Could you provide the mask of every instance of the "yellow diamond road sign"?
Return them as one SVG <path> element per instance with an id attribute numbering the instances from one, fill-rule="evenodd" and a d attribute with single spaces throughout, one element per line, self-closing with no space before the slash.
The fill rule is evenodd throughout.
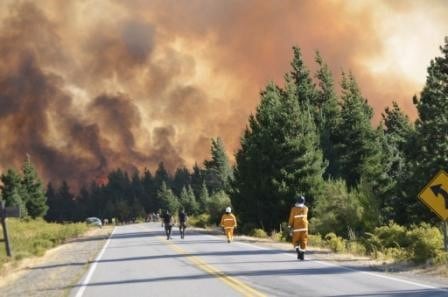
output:
<path id="1" fill-rule="evenodd" d="M 436 174 L 433 178 L 422 190 L 419 194 L 420 200 L 424 203 L 438 215 L 444 221 L 448 219 L 448 175 L 445 171 L 441 170 Z"/>

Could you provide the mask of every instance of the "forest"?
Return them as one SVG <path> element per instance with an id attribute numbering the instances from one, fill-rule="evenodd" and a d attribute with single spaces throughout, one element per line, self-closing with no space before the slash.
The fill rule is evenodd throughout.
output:
<path id="1" fill-rule="evenodd" d="M 427 69 L 426 83 L 420 93 L 411 98 L 417 110 L 418 117 L 412 122 L 395 101 L 381 113 L 381 122 L 373 124 L 374 111 L 358 86 L 354 73 L 344 71 L 336 78 L 318 51 L 315 55 L 316 73 L 311 73 L 304 62 L 300 48 L 293 47 L 290 71 L 284 74 L 283 86 L 270 82 L 260 93 L 259 105 L 248 120 L 232 165 L 226 153 L 225 144 L 219 136 L 211 136 L 210 159 L 196 164 L 192 168 L 180 167 L 169 173 L 162 162 L 154 172 L 146 168 L 141 172 L 127 172 L 118 168 L 108 174 L 106 182 L 89 181 L 75 193 L 66 181 L 44 184 L 32 162 L 32 156 L 25 156 L 22 169 L 11 168 L 1 174 L 1 197 L 8 206 L 18 206 L 24 218 L 43 218 L 50 222 L 63 222 L 82 221 L 91 216 L 123 222 L 132 221 L 163 210 L 169 210 L 174 213 L 183 207 L 190 216 L 206 213 L 210 215 L 210 224 L 215 224 L 225 207 L 231 205 L 244 230 L 259 228 L 269 233 L 277 231 L 286 220 L 297 195 L 304 195 L 310 211 L 310 227 L 313 232 L 324 234 L 331 232 L 346 238 L 353 234 L 362 234 L 393 222 L 403 226 L 410 226 L 425 222 L 436 226 L 441 220 L 417 199 L 418 194 L 425 184 L 440 170 L 448 170 L 448 38 L 444 39 L 440 56 L 434 57 Z"/>

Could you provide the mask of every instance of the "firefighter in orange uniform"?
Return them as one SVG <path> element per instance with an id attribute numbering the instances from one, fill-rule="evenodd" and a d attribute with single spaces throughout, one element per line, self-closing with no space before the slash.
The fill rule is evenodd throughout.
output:
<path id="1" fill-rule="evenodd" d="M 227 206 L 225 214 L 223 214 L 221 219 L 220 226 L 223 227 L 227 238 L 228 243 L 229 243 L 234 240 L 233 239 L 233 234 L 234 228 L 238 227 L 237 226 L 237 222 L 236 218 L 231 212 L 231 208 Z"/>
<path id="2" fill-rule="evenodd" d="M 302 196 L 298 196 L 297 201 L 290 211 L 288 226 L 292 233 L 292 243 L 297 252 L 297 258 L 300 260 L 304 260 L 304 254 L 306 250 L 307 246 L 308 232 L 308 222 L 307 217 L 308 209 L 305 205 L 305 198 Z"/>

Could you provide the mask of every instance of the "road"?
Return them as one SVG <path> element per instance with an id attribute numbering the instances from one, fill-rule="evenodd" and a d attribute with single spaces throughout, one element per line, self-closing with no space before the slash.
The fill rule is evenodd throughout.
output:
<path id="1" fill-rule="evenodd" d="M 173 240 L 167 240 L 159 223 L 144 223 L 117 227 L 79 284 L 74 287 L 69 295 L 73 297 L 124 296 L 162 296 L 166 297 L 177 296 L 213 297 L 228 296 L 401 296 L 448 296 L 448 288 L 413 280 L 399 278 L 383 273 L 360 270 L 353 268 L 315 260 L 310 256 L 303 262 L 298 262 L 294 253 L 254 245 L 236 241 L 229 244 L 224 240 L 224 236 L 217 236 L 187 232 L 183 241 L 173 227 Z"/>

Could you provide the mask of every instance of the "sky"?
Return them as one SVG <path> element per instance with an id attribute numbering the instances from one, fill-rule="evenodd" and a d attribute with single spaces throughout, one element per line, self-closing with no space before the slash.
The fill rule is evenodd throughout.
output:
<path id="1" fill-rule="evenodd" d="M 260 99 L 259 93 L 271 80 L 282 86 L 284 74 L 289 72 L 293 46 L 300 46 L 306 64 L 312 74 L 317 69 L 313 58 L 318 49 L 339 83 L 342 71 L 353 73 L 363 94 L 375 111 L 374 126 L 378 123 L 385 108 L 395 101 L 414 120 L 417 116 L 411 97 L 420 93 L 426 78 L 426 69 L 432 59 L 440 54 L 439 48 L 448 32 L 448 2 L 443 0 L 283 1 L 264 0 L 218 1 L 153 1 L 133 0 L 127 1 L 59 0 L 24 1 L 2 0 L 0 8 L 0 173 L 9 168 L 20 168 L 27 153 L 46 182 L 66 180 L 78 186 L 103 177 L 113 169 L 121 168 L 131 172 L 147 168 L 153 171 L 161 161 L 171 171 L 180 166 L 192 167 L 210 157 L 211 138 L 222 137 L 231 161 L 237 149 L 249 115 L 254 112 Z"/>

